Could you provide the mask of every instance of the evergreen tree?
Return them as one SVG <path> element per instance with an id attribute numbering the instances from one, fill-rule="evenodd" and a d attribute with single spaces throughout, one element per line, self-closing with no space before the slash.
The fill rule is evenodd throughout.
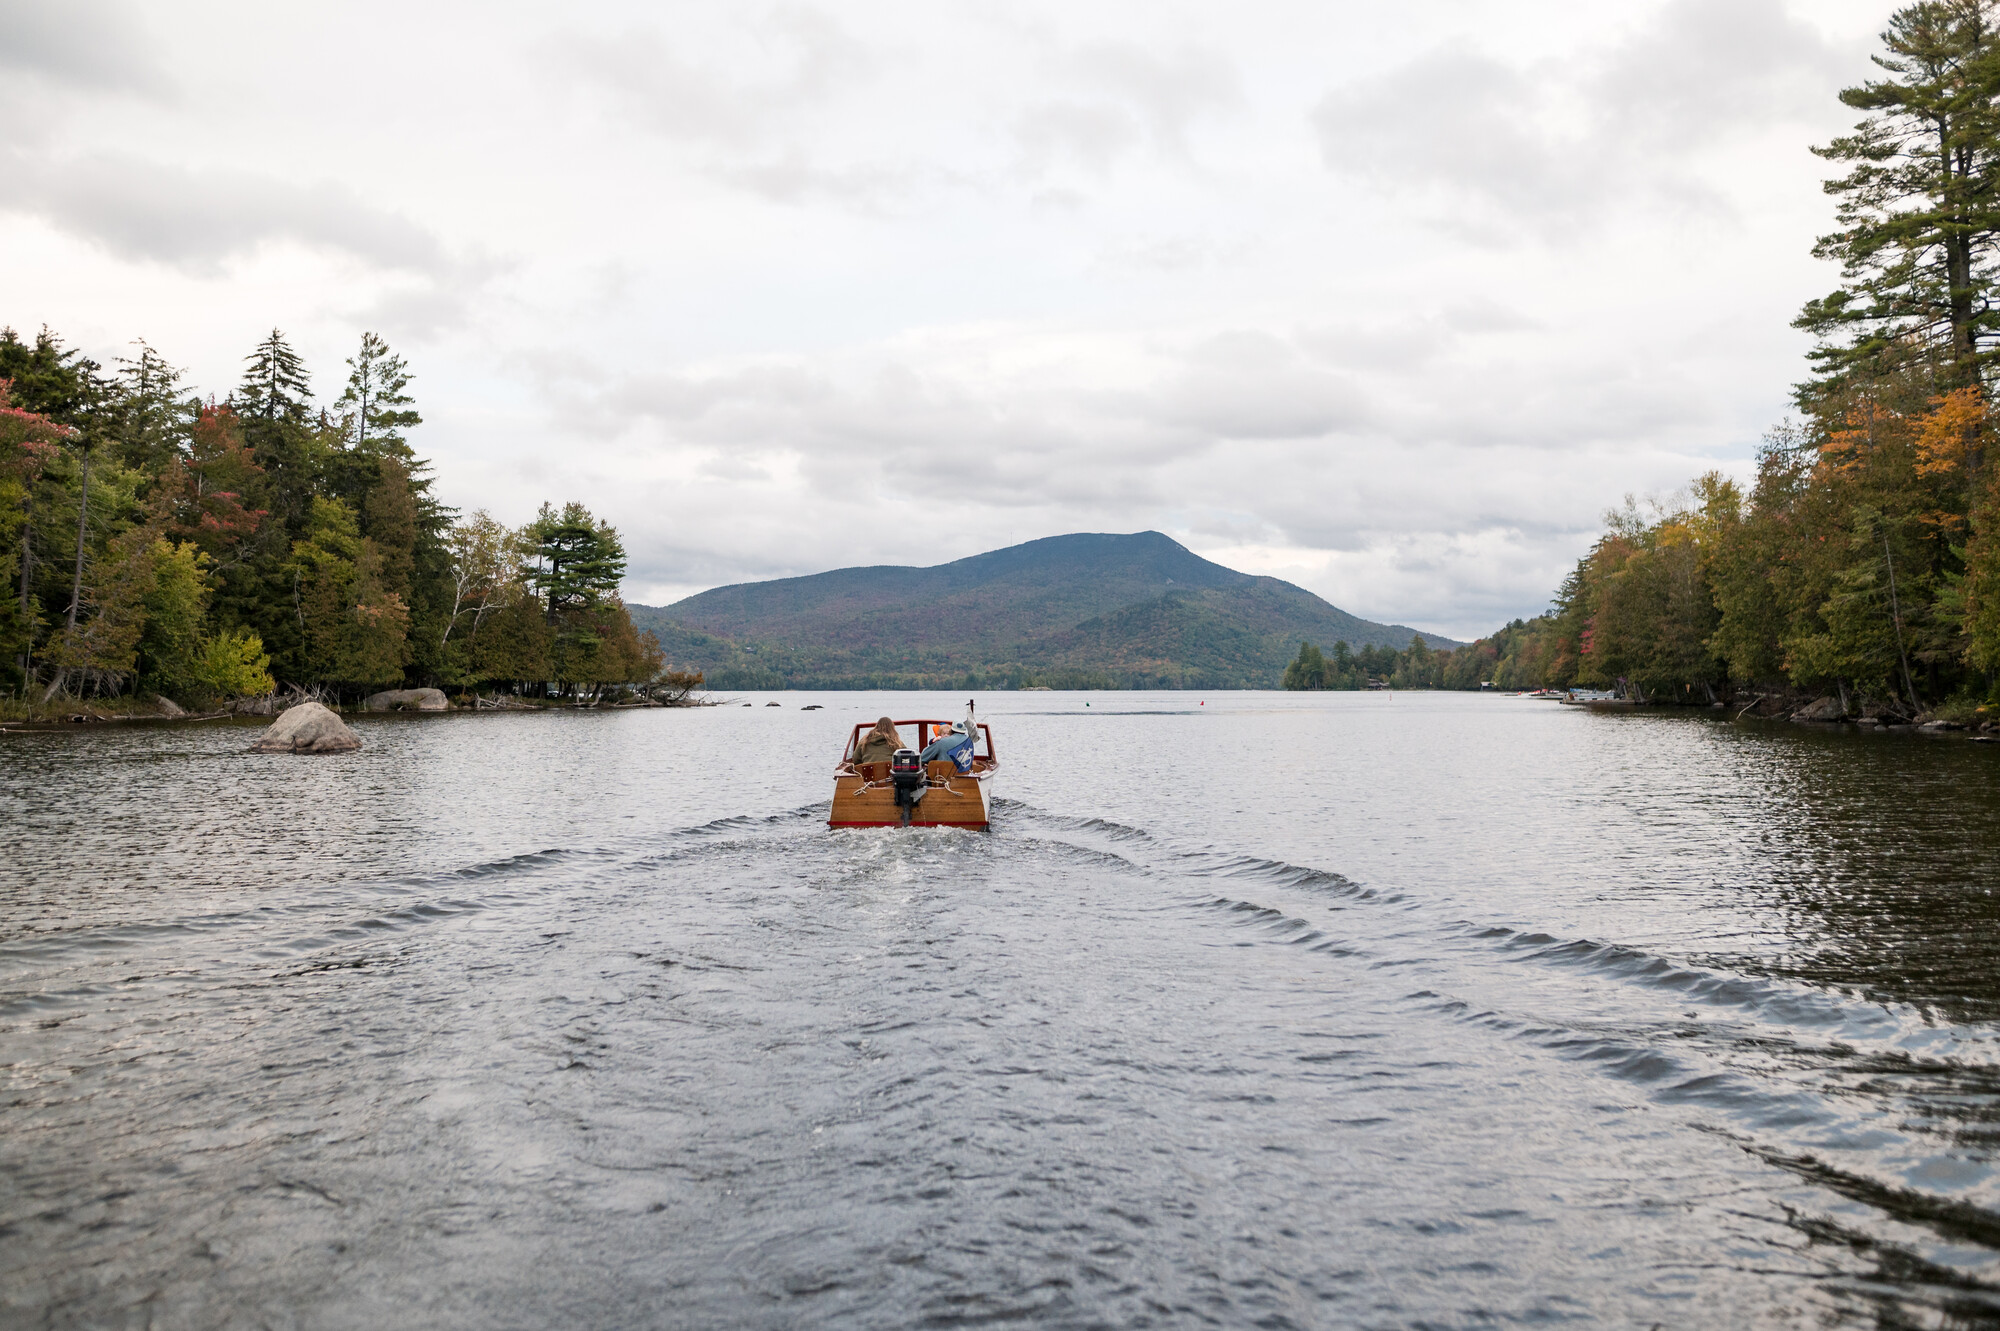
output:
<path id="1" fill-rule="evenodd" d="M 1842 102 L 1871 114 L 1849 134 L 1815 152 L 1852 170 L 1825 186 L 1838 200 L 1839 230 L 1822 238 L 1814 253 L 1842 263 L 1843 284 L 1831 294 L 1808 303 L 1795 325 L 1814 334 L 1820 345 L 1811 355 L 1822 381 L 1801 388 L 1801 401 L 1811 408 L 1828 386 L 1883 372 L 1885 365 L 1915 355 L 1949 386 L 1971 382 L 1991 353 L 1989 344 L 1999 324 L 1991 299 L 2000 204 L 2000 0 L 1930 0 L 1898 10 L 1881 37 L 1890 54 L 1873 58 L 1892 77 L 1844 90 Z"/>
<path id="2" fill-rule="evenodd" d="M 554 636 L 554 679 L 566 685 L 600 681 L 596 651 L 606 623 L 605 607 L 613 600 L 625 568 L 625 553 L 615 528 L 594 518 L 582 504 L 571 502 L 558 511 L 545 502 L 527 534 L 536 564 L 531 575 Z"/>
<path id="3" fill-rule="evenodd" d="M 254 458 L 266 475 L 266 498 L 270 511 L 286 532 L 295 536 L 304 528 L 314 495 L 319 492 L 324 445 L 317 432 L 311 407 L 310 377 L 301 359 L 276 328 L 246 359 L 247 371 L 230 404 L 239 418 Z"/>
<path id="4" fill-rule="evenodd" d="M 267 421 L 285 421 L 301 426 L 309 425 L 311 418 L 310 376 L 301 358 L 286 340 L 280 330 L 275 328 L 245 360 L 248 367 L 232 403 L 243 417 Z"/>
<path id="5" fill-rule="evenodd" d="M 149 477 L 159 476 L 186 450 L 190 433 L 199 413 L 199 403 L 176 395 L 183 373 L 140 338 L 137 357 L 119 359 L 105 426 L 116 446 L 118 458 L 124 466 L 141 471 Z"/>
<path id="6" fill-rule="evenodd" d="M 422 420 L 406 390 L 412 376 L 402 358 L 392 353 L 383 339 L 371 332 L 364 332 L 358 354 L 345 363 L 351 368 L 347 385 L 334 407 L 342 413 L 350 445 L 356 452 L 396 457 L 408 465 L 415 457 L 403 432 L 419 425 Z"/>
<path id="7" fill-rule="evenodd" d="M 12 327 L 0 328 L 0 378 L 9 381 L 12 404 L 20 409 L 44 416 L 61 425 L 81 429 L 88 425 L 103 396 L 103 383 L 99 377 L 100 365 L 74 350 L 64 348 L 58 336 L 44 326 L 31 346 L 23 343 Z"/>
<path id="8" fill-rule="evenodd" d="M 578 612 L 595 609 L 616 591 L 625 570 L 626 556 L 615 528 L 594 518 L 583 505 L 571 501 L 560 512 L 545 502 L 529 531 L 536 568 L 532 576 L 552 624 Z"/>
<path id="9" fill-rule="evenodd" d="M 379 479 L 366 498 L 363 510 L 364 531 L 381 553 L 384 587 L 407 600 L 410 593 L 418 536 L 418 512 L 410 487 L 407 471 L 397 457 L 383 457 L 378 463 Z"/>
<path id="10" fill-rule="evenodd" d="M 41 487 L 44 470 L 60 457 L 63 440 L 72 431 L 46 416 L 14 405 L 10 381 L 0 378 L 0 579 L 0 649 L 11 667 L 16 685 L 25 690 L 31 680 L 34 653 L 43 621 L 39 600 L 35 596 L 35 495 Z"/>

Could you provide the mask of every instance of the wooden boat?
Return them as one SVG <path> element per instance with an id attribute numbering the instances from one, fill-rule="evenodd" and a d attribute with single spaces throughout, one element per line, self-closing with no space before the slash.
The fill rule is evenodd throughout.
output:
<path id="1" fill-rule="evenodd" d="M 980 722 L 970 771 L 961 773 L 952 759 L 920 764 L 915 760 L 923 747 L 952 728 L 952 721 L 925 718 L 893 721 L 899 733 L 918 747 L 898 751 L 896 762 L 872 762 L 856 766 L 852 759 L 865 733 L 874 728 L 869 722 L 855 724 L 836 770 L 829 827 L 921 826 L 987 828 L 989 815 L 988 784 L 998 769 L 990 726 Z"/>

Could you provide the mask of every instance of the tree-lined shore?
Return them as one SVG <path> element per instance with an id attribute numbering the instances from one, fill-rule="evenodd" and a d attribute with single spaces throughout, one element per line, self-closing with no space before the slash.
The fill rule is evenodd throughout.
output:
<path id="1" fill-rule="evenodd" d="M 1841 264 L 1841 284 L 1805 306 L 1794 325 L 1815 337 L 1809 378 L 1793 390 L 1798 417 L 1769 432 L 1749 487 L 1711 471 L 1674 498 L 1641 505 L 1628 499 L 1564 583 L 1551 611 L 1450 653 L 1412 653 L 1378 671 L 1406 687 L 1615 687 L 1638 699 L 1710 703 L 1727 696 L 1837 696 L 1841 712 L 1969 718 L 2000 704 L 2000 431 L 1993 398 L 2000 331 L 2000 0 L 1938 0 L 1898 10 L 1884 33 L 1879 78 L 1841 93 L 1843 103 L 1866 114 L 1852 133 L 1814 151 L 1844 172 L 1828 182 L 1839 229 L 1820 239 L 1814 253 Z M 1312 669 L 1317 647 L 1296 661 L 1292 687 L 1350 687 L 1351 672 Z"/>
<path id="2" fill-rule="evenodd" d="M 107 369 L 44 329 L 31 340 L 0 329 L 0 580 L 0 704 L 19 716 L 66 703 L 166 698 L 189 708 L 282 689 L 341 702 L 391 687 L 430 687 L 588 701 L 660 677 L 662 653 L 650 634 L 638 634 L 618 595 L 626 557 L 617 531 L 578 503 L 544 504 L 530 520 L 511 527 L 482 510 L 463 517 L 436 499 L 431 468 L 408 441 L 420 422 L 407 365 L 375 334 L 364 334 L 335 399 L 317 404 L 308 367 L 276 329 L 248 355 L 243 380 L 224 396 L 198 394 L 169 360 L 143 341 Z"/>

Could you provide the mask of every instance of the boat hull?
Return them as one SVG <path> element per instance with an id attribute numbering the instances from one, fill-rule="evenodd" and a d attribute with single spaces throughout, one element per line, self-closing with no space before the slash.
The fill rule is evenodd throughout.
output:
<path id="1" fill-rule="evenodd" d="M 922 799 L 911 808 L 908 826 L 984 828 L 988 826 L 988 782 L 973 775 L 953 775 L 934 775 Z M 877 827 L 905 825 L 891 785 L 886 780 L 870 783 L 862 775 L 836 775 L 829 827 Z M 935 764 L 933 768 L 948 768 L 950 764 Z"/>

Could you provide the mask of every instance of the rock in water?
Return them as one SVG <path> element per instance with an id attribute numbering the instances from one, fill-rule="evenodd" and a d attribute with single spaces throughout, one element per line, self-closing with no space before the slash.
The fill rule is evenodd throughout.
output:
<path id="1" fill-rule="evenodd" d="M 284 711 L 250 748 L 251 753 L 333 753 L 354 751 L 363 747 L 359 736 L 331 710 L 316 702 L 306 702 Z"/>
<path id="2" fill-rule="evenodd" d="M 1812 704 L 1794 713 L 1791 719 L 1795 721 L 1805 721 L 1826 722 L 1842 720 L 1846 710 L 1836 699 L 1829 697 L 1823 697 Z"/>
<path id="3" fill-rule="evenodd" d="M 168 718 L 178 718 L 183 717 L 187 714 L 184 709 L 163 695 L 156 695 L 156 703 L 159 714 Z"/>
<path id="4" fill-rule="evenodd" d="M 418 689 L 385 691 L 369 696 L 364 703 L 364 709 L 371 712 L 410 710 L 425 712 L 449 711 L 450 705 L 445 693 L 435 688 Z"/>

